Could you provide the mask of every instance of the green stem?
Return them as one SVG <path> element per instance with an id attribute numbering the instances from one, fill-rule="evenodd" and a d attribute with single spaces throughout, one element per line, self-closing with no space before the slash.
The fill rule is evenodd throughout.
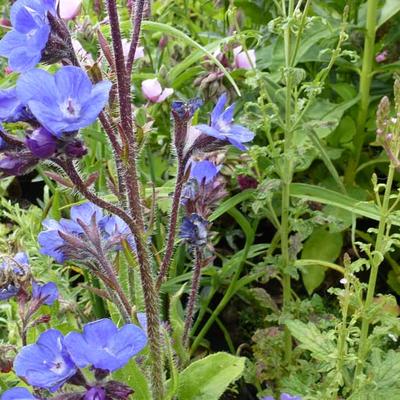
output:
<path id="1" fill-rule="evenodd" d="M 356 366 L 353 383 L 353 390 L 357 387 L 359 375 L 361 375 L 367 354 L 368 344 L 368 333 L 370 324 L 370 320 L 367 315 L 373 301 L 378 273 L 379 267 L 382 261 L 381 255 L 383 255 L 384 251 L 388 218 L 389 203 L 391 194 L 395 170 L 394 164 L 390 164 L 388 176 L 381 209 L 381 217 L 378 228 L 375 249 L 375 253 L 372 257 L 371 262 L 371 270 L 368 284 L 367 293 L 363 309 L 362 321 L 359 345 L 357 366 Z"/>
<path id="2" fill-rule="evenodd" d="M 282 281 L 283 291 L 283 308 L 282 312 L 284 316 L 289 312 L 291 300 L 291 278 L 287 271 L 290 264 L 289 245 L 289 236 L 290 232 L 289 223 L 290 191 L 290 184 L 293 179 L 291 150 L 292 144 L 291 114 L 292 112 L 291 106 L 292 94 L 292 79 L 290 69 L 292 65 L 291 48 L 291 42 L 290 19 L 292 18 L 294 9 L 294 0 L 289 0 L 288 17 L 284 33 L 285 57 L 286 81 L 285 127 L 284 134 L 284 162 L 283 169 L 281 174 L 282 178 L 282 203 L 280 231 L 281 235 L 281 250 L 283 262 L 283 277 Z M 285 326 L 284 341 L 284 346 L 285 360 L 288 365 L 290 364 L 292 349 L 292 339 L 289 329 Z"/>
<path id="3" fill-rule="evenodd" d="M 365 35 L 363 56 L 359 90 L 360 102 L 357 119 L 357 129 L 353 140 L 354 148 L 354 153 L 350 161 L 345 174 L 345 184 L 352 184 L 354 180 L 359 162 L 364 141 L 365 131 L 365 127 L 368 115 L 368 109 L 370 101 L 370 92 L 372 77 L 372 72 L 374 56 L 374 51 L 378 6 L 379 0 L 368 0 L 367 5 L 367 10 L 366 31 Z"/>

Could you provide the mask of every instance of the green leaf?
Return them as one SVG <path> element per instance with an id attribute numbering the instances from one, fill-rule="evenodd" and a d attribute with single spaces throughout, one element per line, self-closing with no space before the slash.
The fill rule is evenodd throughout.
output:
<path id="1" fill-rule="evenodd" d="M 209 219 L 210 222 L 214 221 L 222 215 L 230 210 L 237 205 L 253 196 L 255 192 L 256 191 L 252 189 L 248 189 L 235 195 L 231 197 L 227 200 L 222 203 L 211 215 Z"/>
<path id="2" fill-rule="evenodd" d="M 332 233 L 323 228 L 319 228 L 314 230 L 314 231 L 304 244 L 303 250 L 301 256 L 302 259 L 319 259 L 323 261 L 334 262 L 339 257 L 343 242 L 342 238 L 342 234 L 338 232 Z M 325 278 L 325 268 L 318 265 L 309 265 L 302 273 L 303 282 L 310 296 L 316 288 L 318 288 Z"/>
<path id="3" fill-rule="evenodd" d="M 337 349 L 334 340 L 328 333 L 322 332 L 312 323 L 310 322 L 306 324 L 298 320 L 287 320 L 286 324 L 292 335 L 295 338 L 300 342 L 300 347 L 311 352 L 314 358 L 320 361 L 334 360 L 337 353 Z"/>
<path id="4" fill-rule="evenodd" d="M 221 352 L 213 354 L 193 363 L 180 373 L 180 386 L 178 392 L 178 400 L 218 400 L 232 382 L 236 381 L 244 373 L 245 358 L 235 356 Z"/>
<path id="5" fill-rule="evenodd" d="M 152 398 L 147 380 L 145 376 L 138 366 L 135 360 L 131 359 L 129 363 L 123 368 L 113 373 L 113 378 L 124 383 L 133 388 L 135 392 L 132 396 L 132 400 L 151 400 Z"/>
<path id="6" fill-rule="evenodd" d="M 380 215 L 379 210 L 375 204 L 361 201 L 358 199 L 318 186 L 299 183 L 292 183 L 290 186 L 290 193 L 292 197 L 298 198 L 305 200 L 313 201 L 319 203 L 332 205 L 351 212 L 351 213 L 378 221 L 380 220 Z M 395 215 L 391 221 L 395 226 L 400 226 L 400 218 Z"/>
<path id="7" fill-rule="evenodd" d="M 240 91 L 234 80 L 231 75 L 212 53 L 203 46 L 198 43 L 181 31 L 177 29 L 166 24 L 150 21 L 143 21 L 142 26 L 143 31 L 149 31 L 162 32 L 175 37 L 192 46 L 196 48 L 202 52 L 210 58 L 221 70 L 232 85 L 239 96 L 241 95 Z"/>

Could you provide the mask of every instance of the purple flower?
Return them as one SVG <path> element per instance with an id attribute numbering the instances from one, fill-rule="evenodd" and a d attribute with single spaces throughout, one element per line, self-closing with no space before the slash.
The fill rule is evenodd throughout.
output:
<path id="1" fill-rule="evenodd" d="M 233 116 L 235 104 L 233 103 L 232 105 L 225 109 L 224 108 L 227 101 L 227 96 L 225 92 L 219 99 L 211 114 L 211 125 L 200 124 L 195 126 L 196 129 L 207 135 L 223 141 L 227 141 L 236 147 L 240 150 L 246 150 L 246 147 L 242 144 L 251 141 L 254 137 L 254 133 L 242 126 L 233 123 Z"/>
<path id="2" fill-rule="evenodd" d="M 255 67 L 256 63 L 256 56 L 255 51 L 256 50 L 252 49 L 247 50 L 247 52 L 243 50 L 242 46 L 238 46 L 233 49 L 234 59 L 235 64 L 236 68 L 249 69 L 251 69 Z"/>
<path id="3" fill-rule="evenodd" d="M 39 159 L 33 155 L 30 151 L 21 151 L 17 153 L 9 151 L 11 152 L 6 152 L 0 160 L 0 173 L 6 176 L 18 176 L 26 174 L 29 171 L 38 163 Z"/>
<path id="4" fill-rule="evenodd" d="M 14 363 L 14 369 L 17 375 L 33 386 L 50 390 L 55 391 L 59 388 L 70 378 L 75 374 L 77 369 L 68 353 L 64 344 L 64 337 L 58 330 L 50 329 L 41 334 L 36 344 L 24 346 L 16 357 Z"/>
<path id="5" fill-rule="evenodd" d="M 85 72 L 78 67 L 70 66 L 64 66 L 53 75 L 43 70 L 37 69 L 32 70 L 21 76 L 17 83 L 17 92 L 18 96 L 22 102 L 28 105 L 31 111 L 40 124 L 59 138 L 63 133 L 73 132 L 92 124 L 107 103 L 111 84 L 109 81 L 103 81 L 93 85 Z"/>
<path id="6" fill-rule="evenodd" d="M 197 214 L 194 213 L 189 216 L 184 217 L 180 228 L 179 237 L 187 241 L 190 245 L 195 246 L 203 246 L 207 243 L 208 229 L 208 222 Z"/>
<path id="7" fill-rule="evenodd" d="M 72 358 L 78 367 L 82 368 L 91 365 L 96 368 L 111 371 L 111 372 L 123 367 L 130 359 L 138 353 L 146 346 L 147 340 L 145 332 L 140 328 L 132 324 L 127 324 L 119 329 L 116 326 L 110 319 L 102 319 L 97 321 L 86 324 L 83 329 L 83 333 L 72 332 L 67 335 L 65 339 L 65 343 Z"/>
<path id="8" fill-rule="evenodd" d="M 293 396 L 289 394 L 285 393 L 282 393 L 280 397 L 280 400 L 302 400 L 300 396 Z"/>
<path id="9" fill-rule="evenodd" d="M 66 256 L 63 251 L 63 247 L 66 243 L 64 238 L 59 234 L 78 236 L 84 233 L 82 226 L 77 222 L 79 221 L 86 225 L 90 225 L 93 216 L 98 221 L 103 217 L 102 210 L 93 204 L 88 202 L 71 208 L 71 219 L 62 219 L 58 222 L 52 219 L 47 219 L 43 222 L 43 226 L 48 229 L 40 233 L 38 237 L 38 241 L 40 245 L 40 253 L 51 256 L 59 263 L 65 262 Z"/>
<path id="10" fill-rule="evenodd" d="M 25 142 L 30 151 L 37 157 L 44 159 L 51 157 L 55 152 L 57 148 L 57 140 L 55 136 L 50 133 L 47 129 L 41 127 L 32 132 L 32 134 L 28 137 L 27 137 Z"/>
<path id="11" fill-rule="evenodd" d="M 1 397 L 1 400 L 36 400 L 36 397 L 31 394 L 28 389 L 20 387 L 15 387 L 4 392 Z"/>
<path id="12" fill-rule="evenodd" d="M 222 166 L 215 166 L 215 164 L 207 160 L 203 160 L 198 162 L 192 161 L 191 166 L 191 170 L 190 177 L 198 182 L 199 186 L 201 183 L 207 184 L 213 181 L 218 174 Z"/>
<path id="13" fill-rule="evenodd" d="M 171 88 L 167 88 L 163 89 L 160 83 L 157 78 L 152 79 L 147 79 L 142 82 L 142 92 L 146 99 L 154 103 L 159 103 L 163 101 L 168 97 L 173 94 L 174 90 Z"/>
<path id="14" fill-rule="evenodd" d="M 13 71 L 24 72 L 36 66 L 40 61 L 42 57 L 42 51 L 45 47 L 49 37 L 51 29 L 47 17 L 48 12 L 54 12 L 54 0 L 17 0 L 11 8 L 11 21 L 13 29 L 4 36 L 0 42 L 0 55 L 9 59 L 9 65 Z"/>
<path id="15" fill-rule="evenodd" d="M 386 60 L 388 56 L 388 52 L 389 51 L 385 50 L 380 53 L 379 53 L 375 56 L 375 60 L 377 63 L 381 63 L 385 61 L 386 61 Z"/>
<path id="16" fill-rule="evenodd" d="M 44 284 L 40 284 L 33 281 L 32 284 L 32 297 L 36 300 L 40 301 L 43 304 L 51 306 L 58 298 L 59 295 L 57 287 L 55 283 L 51 282 Z"/>
<path id="17" fill-rule="evenodd" d="M 196 99 L 192 99 L 187 102 L 181 101 L 174 101 L 171 106 L 172 110 L 172 114 L 173 114 L 176 120 L 178 120 L 183 121 L 181 120 L 187 121 L 193 116 L 197 109 L 199 109 L 203 104 L 203 100 L 199 98 L 194 98 Z"/>
<path id="18" fill-rule="evenodd" d="M 99 387 L 92 387 L 86 392 L 83 398 L 83 400 L 106 400 L 106 392 L 103 388 Z"/>

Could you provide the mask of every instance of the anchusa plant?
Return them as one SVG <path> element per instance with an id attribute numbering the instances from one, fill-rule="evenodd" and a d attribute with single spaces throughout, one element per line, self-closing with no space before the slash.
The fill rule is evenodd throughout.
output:
<path id="1" fill-rule="evenodd" d="M 171 110 L 173 123 L 172 144 L 178 165 L 168 227 L 162 254 L 154 250 L 152 239 L 152 216 L 146 210 L 138 165 L 146 141 L 138 137 L 141 128 L 134 112 L 131 80 L 134 61 L 144 54 L 139 44 L 142 21 L 147 12 L 147 2 L 139 0 L 130 6 L 132 25 L 130 41 L 123 39 L 116 0 L 106 0 L 107 29 L 97 31 L 97 36 L 103 57 L 86 72 L 82 67 L 65 20 L 76 18 L 82 5 L 80 1 L 69 4 L 52 0 L 18 0 L 11 6 L 11 28 L 0 41 L 0 55 L 7 58 L 12 71 L 19 73 L 15 86 L 0 91 L 0 128 L 1 146 L 0 171 L 3 176 L 24 175 L 37 166 L 46 166 L 46 176 L 80 194 L 82 202 L 71 207 L 67 218 L 46 218 L 38 238 L 41 254 L 49 256 L 57 263 L 72 263 L 84 268 L 102 283 L 95 291 L 107 304 L 113 319 L 102 319 L 84 324 L 82 333 L 70 332 L 65 336 L 61 331 L 51 328 L 41 333 L 35 344 L 28 344 L 27 332 L 30 327 L 49 321 L 48 317 L 33 318 L 40 305 L 52 305 L 59 293 L 53 283 L 42 284 L 31 279 L 26 259 L 18 254 L 12 263 L 0 268 L 2 299 L 16 298 L 20 309 L 22 346 L 13 363 L 14 373 L 33 388 L 32 394 L 26 388 L 16 387 L 3 394 L 3 399 L 126 399 L 137 389 L 147 398 L 157 400 L 179 397 L 192 380 L 186 377 L 202 369 L 204 360 L 208 369 L 214 368 L 215 360 L 207 358 L 184 369 L 190 357 L 174 354 L 182 347 L 189 353 L 191 329 L 202 268 L 206 263 L 204 251 L 209 241 L 209 215 L 226 194 L 223 178 L 219 174 L 221 166 L 213 163 L 211 153 L 232 145 L 243 152 L 255 134 L 245 127 L 234 122 L 234 104 L 227 107 L 228 93 L 222 94 L 212 112 L 209 123 L 191 124 L 194 116 L 198 119 L 203 102 L 200 98 L 172 102 Z M 180 331 L 176 319 L 161 326 L 160 301 L 173 259 L 178 230 L 181 239 L 187 243 L 194 258 L 192 285 Z M 110 195 L 94 191 L 98 173 L 84 177 L 79 163 L 90 152 L 84 130 L 96 121 L 100 123 L 111 149 L 109 180 Z M 166 101 L 175 92 L 172 88 L 164 88 L 156 78 L 141 82 L 143 95 L 148 102 L 144 108 Z M 245 359 L 222 353 L 217 355 L 221 362 L 227 363 L 228 380 L 212 394 L 216 399 L 243 371 Z M 255 63 L 255 53 L 238 47 L 235 51 L 235 67 L 247 69 Z M 139 366 L 129 362 L 147 345 Z M 131 321 L 140 321 L 146 332 L 135 325 Z M 40 64 L 57 64 L 49 69 Z"/>

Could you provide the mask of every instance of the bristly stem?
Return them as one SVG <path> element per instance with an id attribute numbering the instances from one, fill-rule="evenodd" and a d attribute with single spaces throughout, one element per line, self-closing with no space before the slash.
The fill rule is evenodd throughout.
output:
<path id="1" fill-rule="evenodd" d="M 132 70 L 135 55 L 137 47 L 139 43 L 139 40 L 144 9 L 145 0 L 136 0 L 135 5 L 135 9 L 133 13 L 132 24 L 133 22 L 133 30 L 130 47 L 127 60 L 126 65 L 127 76 L 130 77 Z"/>
<path id="2" fill-rule="evenodd" d="M 190 332 L 193 322 L 194 313 L 197 299 L 200 282 L 202 263 L 202 251 L 198 246 L 194 250 L 194 266 L 193 271 L 192 284 L 187 307 L 185 324 L 184 328 L 183 339 L 182 338 L 183 344 L 187 349 L 189 342 Z"/>
<path id="3" fill-rule="evenodd" d="M 182 192 L 183 187 L 185 179 L 184 180 L 185 171 L 183 166 L 179 163 L 172 203 L 171 215 L 169 224 L 167 242 L 164 256 L 157 279 L 156 286 L 158 292 L 167 275 L 169 267 L 170 266 L 174 251 L 174 247 L 176 232 L 177 223 L 179 214 L 180 203 Z"/>

